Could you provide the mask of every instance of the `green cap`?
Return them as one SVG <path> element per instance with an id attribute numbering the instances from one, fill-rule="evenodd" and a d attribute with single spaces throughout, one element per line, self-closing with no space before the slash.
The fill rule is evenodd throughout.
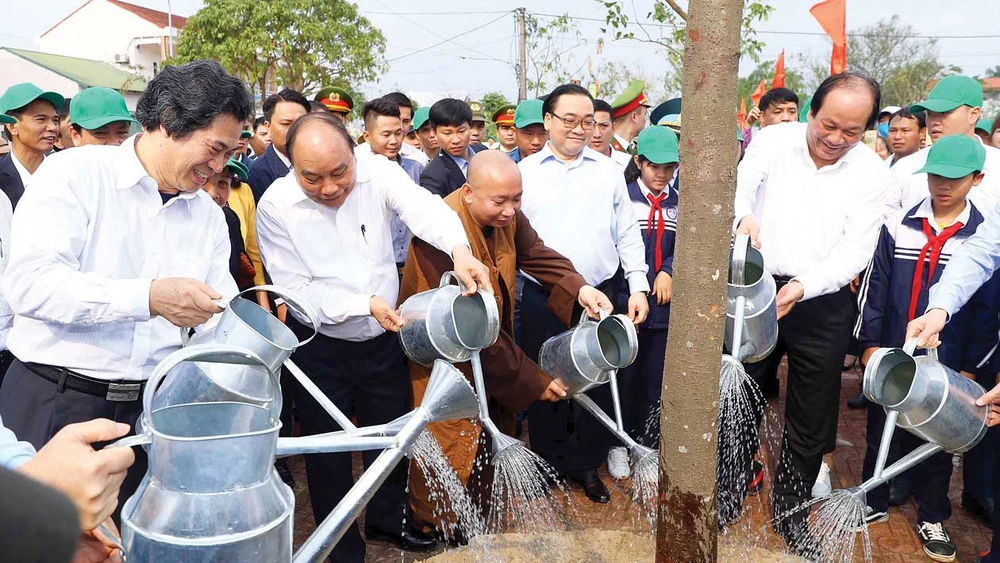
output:
<path id="1" fill-rule="evenodd" d="M 99 87 L 91 87 L 83 90 L 70 100 L 70 122 L 87 130 L 96 130 L 110 123 L 124 121 L 132 123 L 137 122 L 132 117 L 127 107 L 124 97 L 116 91 L 109 88 Z"/>
<path id="2" fill-rule="evenodd" d="M 808 116 L 811 106 L 812 97 L 810 97 L 802 104 L 799 115 L 799 122 L 804 123 L 808 121 Z"/>
<path id="3" fill-rule="evenodd" d="M 12 110 L 16 110 L 24 107 L 39 99 L 43 99 L 50 102 L 58 111 L 65 102 L 65 98 L 61 95 L 52 91 L 47 92 L 42 90 L 37 86 L 31 83 L 21 83 L 9 87 L 0 98 L 0 113 L 8 113 Z"/>
<path id="4" fill-rule="evenodd" d="M 964 105 L 971 107 L 983 107 L 983 91 L 982 84 L 977 80 L 966 76 L 954 75 L 942 78 L 931 90 L 927 100 L 911 105 L 909 109 L 911 112 L 924 111 L 924 110 L 938 113 L 948 112 Z"/>
<path id="5" fill-rule="evenodd" d="M 992 134 L 993 120 L 991 119 L 986 118 L 978 120 L 974 129 L 982 131 L 989 135 Z"/>
<path id="6" fill-rule="evenodd" d="M 413 114 L 411 122 L 411 126 L 414 131 L 418 130 L 428 122 L 430 107 L 428 106 L 423 106 L 416 109 Z"/>
<path id="7" fill-rule="evenodd" d="M 245 139 L 252 138 L 254 135 L 253 131 L 247 130 L 242 130 L 241 133 L 240 138 Z"/>
<path id="8" fill-rule="evenodd" d="M 473 115 L 472 122 L 486 122 L 486 116 L 482 106 L 479 102 L 474 101 L 467 103 L 472 111 Z"/>
<path id="9" fill-rule="evenodd" d="M 637 148 L 636 154 L 645 158 L 655 164 L 667 164 L 679 162 L 678 143 L 677 135 L 670 129 L 666 127 L 647 127 L 640 132 L 636 141 Z"/>
<path id="10" fill-rule="evenodd" d="M 641 80 L 633 80 L 621 95 L 615 98 L 610 104 L 613 111 L 613 117 L 616 119 L 625 115 L 643 105 L 648 105 L 647 99 L 644 93 L 645 83 Z"/>
<path id="11" fill-rule="evenodd" d="M 249 174 L 249 168 L 243 163 L 231 157 L 227 162 L 226 167 L 229 169 L 243 181 L 247 181 Z"/>
<path id="12" fill-rule="evenodd" d="M 926 173 L 952 179 L 960 178 L 983 170 L 986 158 L 986 151 L 979 139 L 964 135 L 957 134 L 945 136 L 939 139 L 931 146 L 926 159 L 925 165 L 914 173 Z"/>
<path id="13" fill-rule="evenodd" d="M 515 127 L 519 129 L 525 128 L 531 125 L 544 123 L 542 109 L 544 102 L 539 99 L 527 99 L 520 102 L 517 106 L 515 111 L 514 122 Z"/>

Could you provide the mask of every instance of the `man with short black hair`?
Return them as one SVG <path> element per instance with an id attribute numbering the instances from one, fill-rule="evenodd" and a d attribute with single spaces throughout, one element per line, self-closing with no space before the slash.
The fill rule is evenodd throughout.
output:
<path id="1" fill-rule="evenodd" d="M 523 159 L 540 151 L 545 145 L 549 138 L 549 134 L 545 127 L 542 111 L 543 101 L 539 99 L 526 99 L 517 105 L 514 118 L 516 148 L 508 154 L 517 164 Z"/>
<path id="2" fill-rule="evenodd" d="M 470 147 L 470 134 L 473 112 L 466 102 L 452 98 L 445 98 L 432 105 L 429 114 L 429 121 L 440 149 L 439 156 L 427 166 L 421 176 L 420 185 L 443 198 L 460 187 L 465 183 L 469 161 L 476 151 Z"/>
<path id="3" fill-rule="evenodd" d="M 15 435 L 39 448 L 66 424 L 104 417 L 134 426 L 141 412 L 143 386 L 157 364 L 181 346 L 181 328 L 211 325 L 221 310 L 214 300 L 233 298 L 238 290 L 229 271 L 229 237 L 222 211 L 201 188 L 215 172 L 221 171 L 237 146 L 242 124 L 253 110 L 250 95 L 242 81 L 227 74 L 217 62 L 197 61 L 165 68 L 148 83 L 135 111 L 144 131 L 119 146 L 87 146 L 57 153 L 39 167 L 14 216 L 11 232 L 13 243 L 3 282 L 3 293 L 16 315 L 7 343 L 16 357 L 0 387 L 0 416 Z M 147 470 L 144 450 L 136 448 L 136 460 L 121 489 L 121 498 L 129 498 Z"/>
<path id="4" fill-rule="evenodd" d="M 594 103 L 595 108 L 594 117 L 596 121 L 590 145 L 596 151 L 610 158 L 624 171 L 632 157 L 626 152 L 612 150 L 611 143 L 614 138 L 614 111 L 609 103 L 598 98 Z"/>
<path id="5" fill-rule="evenodd" d="M 409 134 L 414 116 L 415 106 L 411 99 L 400 91 L 388 93 L 382 97 L 399 106 L 400 118 L 404 135 Z M 430 161 L 427 157 L 419 148 L 415 147 L 408 143 L 403 143 L 399 151 L 402 156 L 418 162 L 424 167 Z"/>
<path id="6" fill-rule="evenodd" d="M 891 167 L 902 159 L 916 153 L 920 150 L 921 144 L 926 135 L 926 118 L 924 112 L 920 111 L 912 113 L 907 109 L 900 109 L 891 116 L 889 123 L 889 131 L 887 139 L 888 144 L 893 153 L 886 163 Z"/>
<path id="7" fill-rule="evenodd" d="M 99 145 L 121 145 L 129 136 L 131 125 L 136 122 L 128 110 L 124 97 L 116 91 L 100 87 L 92 87 L 84 90 L 71 100 L 70 115 L 72 146 Z"/>
<path id="8" fill-rule="evenodd" d="M 290 89 L 285 89 L 268 97 L 263 104 L 264 122 L 271 142 L 263 154 L 251 164 L 248 182 L 258 203 L 265 190 L 277 179 L 288 174 L 291 164 L 286 152 L 286 135 L 292 124 L 299 118 L 311 112 L 310 102 L 300 93 Z"/>
<path id="9" fill-rule="evenodd" d="M 251 129 L 253 134 L 249 140 L 248 144 L 253 152 L 253 156 L 254 160 L 260 157 L 271 143 L 268 128 L 265 122 L 264 116 L 260 116 L 254 120 Z"/>
<path id="10" fill-rule="evenodd" d="M 748 128 L 759 121 L 761 128 L 780 123 L 797 122 L 799 111 L 799 98 L 792 90 L 785 88 L 772 88 L 760 98 L 759 106 L 752 108 L 747 117 L 747 124 Z"/>
<path id="11" fill-rule="evenodd" d="M 9 154 L 0 160 L 0 188 L 7 196 L 15 210 L 27 185 L 47 154 L 51 151 L 59 138 L 60 126 L 57 108 L 61 108 L 65 99 L 57 93 L 43 91 L 32 83 L 22 83 L 11 86 L 0 98 L 0 112 L 14 118 L 16 123 L 3 125 L 12 148 Z"/>

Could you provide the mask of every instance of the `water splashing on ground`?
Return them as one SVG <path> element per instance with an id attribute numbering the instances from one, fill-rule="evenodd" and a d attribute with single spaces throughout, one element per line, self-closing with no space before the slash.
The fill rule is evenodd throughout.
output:
<path id="1" fill-rule="evenodd" d="M 865 519 L 867 510 L 865 495 L 857 489 L 833 490 L 829 496 L 810 500 L 786 512 L 776 515 L 774 520 L 778 525 L 795 526 L 792 522 L 802 518 L 801 511 L 809 511 L 804 520 L 798 524 L 800 532 L 796 536 L 796 549 L 803 556 L 815 561 L 847 563 L 853 561 L 858 541 L 859 531 L 865 561 L 872 561 L 871 545 L 868 529 Z"/>
<path id="2" fill-rule="evenodd" d="M 474 503 L 449 462 L 436 438 L 429 431 L 423 431 L 410 449 L 410 454 L 420 467 L 427 483 L 431 501 L 434 505 L 434 515 L 436 520 L 443 524 L 443 529 L 439 530 L 447 540 L 459 538 L 467 539 L 484 533 L 486 528 L 483 517 L 479 509 Z"/>
<path id="3" fill-rule="evenodd" d="M 521 444 L 515 444 L 504 449 L 493 458 L 494 476 L 491 494 L 491 507 L 486 527 L 490 534 L 518 531 L 559 530 L 568 528 L 564 510 L 573 510 L 568 492 L 558 479 L 553 469 L 544 460 Z"/>

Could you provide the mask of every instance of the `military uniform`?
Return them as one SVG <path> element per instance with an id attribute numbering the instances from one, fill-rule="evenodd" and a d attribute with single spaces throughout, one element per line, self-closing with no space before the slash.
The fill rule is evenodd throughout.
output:
<path id="1" fill-rule="evenodd" d="M 617 97 L 610 103 L 613 111 L 613 118 L 617 120 L 627 115 L 641 106 L 649 107 L 647 98 L 644 92 L 645 82 L 640 80 L 636 80 L 631 82 L 624 92 Z M 611 147 L 615 150 L 631 154 L 635 154 L 635 148 L 633 142 L 622 137 L 616 132 L 611 143 Z"/>
<path id="2" fill-rule="evenodd" d="M 354 106 L 353 98 L 345 89 L 331 86 L 322 88 L 315 96 L 313 100 L 320 102 L 332 112 L 341 116 L 346 123 L 348 117 Z"/>

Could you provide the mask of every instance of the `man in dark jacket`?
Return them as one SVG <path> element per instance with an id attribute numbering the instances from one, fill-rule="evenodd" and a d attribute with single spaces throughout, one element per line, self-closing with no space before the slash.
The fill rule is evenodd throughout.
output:
<path id="1" fill-rule="evenodd" d="M 446 98 L 435 103 L 430 107 L 429 121 L 440 146 L 440 154 L 425 169 L 420 178 L 420 185 L 443 198 L 465 184 L 469 162 L 476 151 L 470 147 L 471 122 L 473 117 L 472 111 L 467 103 L 453 98 Z"/>
<path id="2" fill-rule="evenodd" d="M 291 165 L 286 152 L 286 137 L 288 130 L 297 118 L 310 113 L 310 104 L 302 94 L 290 89 L 285 89 L 266 98 L 263 106 L 265 125 L 267 127 L 271 142 L 261 157 L 251 163 L 248 181 L 257 202 L 274 180 L 288 175 Z"/>

